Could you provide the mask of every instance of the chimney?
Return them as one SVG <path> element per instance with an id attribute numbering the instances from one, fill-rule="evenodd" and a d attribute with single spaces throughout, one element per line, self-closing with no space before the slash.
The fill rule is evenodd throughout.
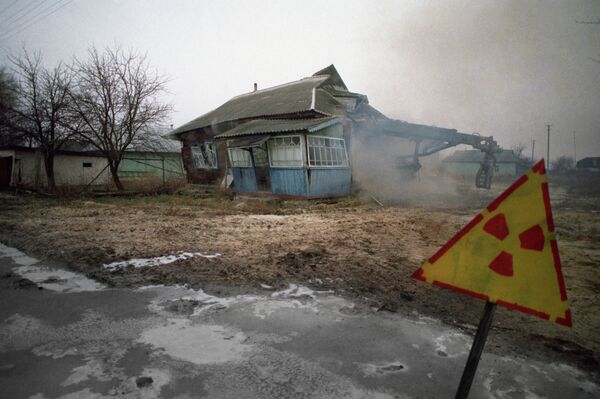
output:
<path id="1" fill-rule="evenodd" d="M 256 92 L 258 88 L 258 87 L 257 83 L 254 83 L 254 90 L 252 91 Z"/>

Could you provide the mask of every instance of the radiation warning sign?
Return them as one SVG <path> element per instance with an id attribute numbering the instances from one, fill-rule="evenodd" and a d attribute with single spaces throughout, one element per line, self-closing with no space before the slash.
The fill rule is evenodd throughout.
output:
<path id="1" fill-rule="evenodd" d="M 545 170 L 543 159 L 510 186 L 442 247 L 420 268 L 412 276 L 440 287 L 449 288 L 505 307 L 523 312 L 571 327 L 571 313 L 568 302 L 555 235 Z"/>

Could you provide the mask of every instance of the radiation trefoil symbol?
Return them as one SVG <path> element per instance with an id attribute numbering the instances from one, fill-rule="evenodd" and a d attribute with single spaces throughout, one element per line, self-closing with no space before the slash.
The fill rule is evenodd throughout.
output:
<path id="1" fill-rule="evenodd" d="M 519 234 L 520 248 L 525 250 L 542 251 L 545 245 L 545 241 L 543 230 L 539 224 L 537 224 Z M 510 233 L 504 213 L 499 213 L 493 217 L 483 226 L 483 230 L 487 233 L 501 241 L 503 241 Z M 500 275 L 507 276 L 513 276 L 513 257 L 511 253 L 503 250 L 495 259 L 490 262 L 489 268 Z"/>
<path id="2" fill-rule="evenodd" d="M 431 257 L 413 276 L 434 285 L 452 289 L 503 306 L 537 316 L 567 326 L 571 326 L 571 318 L 555 235 L 547 183 L 543 161 L 540 161 L 480 213 Z"/>

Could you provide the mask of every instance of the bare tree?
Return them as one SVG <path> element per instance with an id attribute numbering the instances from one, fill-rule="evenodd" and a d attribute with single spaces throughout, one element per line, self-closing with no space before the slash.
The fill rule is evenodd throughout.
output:
<path id="1" fill-rule="evenodd" d="M 160 97 L 166 93 L 166 80 L 151 69 L 145 55 L 130 51 L 125 51 L 118 47 L 114 49 L 108 48 L 102 52 L 93 47 L 88 50 L 88 56 L 86 60 L 75 59 L 73 70 L 76 77 L 76 84 L 72 93 L 74 113 L 79 117 L 80 124 L 73 129 L 106 157 L 113 180 L 118 190 L 122 191 L 124 187 L 119 178 L 118 169 L 126 150 L 133 144 L 144 140 L 145 136 L 150 135 L 152 131 L 151 127 L 164 121 L 172 110 L 172 106 L 161 101 Z"/>
<path id="2" fill-rule="evenodd" d="M 518 143 L 513 145 L 511 148 L 513 152 L 518 158 L 522 158 L 523 157 L 523 153 L 527 146 L 521 142 Z"/>
<path id="3" fill-rule="evenodd" d="M 10 127 L 11 110 L 15 104 L 15 95 L 17 83 L 13 76 L 7 71 L 5 67 L 0 67 L 0 145 L 6 145 L 19 143 L 21 138 L 19 134 L 15 130 Z"/>
<path id="4" fill-rule="evenodd" d="M 37 53 L 31 55 L 25 50 L 22 55 L 10 58 L 16 78 L 16 84 L 10 88 L 12 95 L 11 102 L 7 105 L 5 122 L 9 128 L 34 144 L 38 147 L 43 156 L 44 163 L 47 180 L 47 188 L 49 192 L 55 192 L 54 159 L 56 154 L 73 134 L 65 127 L 69 115 L 69 87 L 71 80 L 71 76 L 69 68 L 60 62 L 54 69 L 43 68 L 41 55 Z"/>
<path id="5" fill-rule="evenodd" d="M 552 172 L 559 174 L 564 174 L 574 169 L 575 162 L 573 158 L 568 156 L 561 156 L 551 163 L 551 168 Z"/>

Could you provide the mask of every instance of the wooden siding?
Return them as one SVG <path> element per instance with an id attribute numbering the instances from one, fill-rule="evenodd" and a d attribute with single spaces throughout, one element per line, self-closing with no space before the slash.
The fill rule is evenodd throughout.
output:
<path id="1" fill-rule="evenodd" d="M 276 194 L 294 196 L 307 196 L 306 169 L 302 168 L 270 168 L 270 172 L 272 193 Z"/>
<path id="2" fill-rule="evenodd" d="M 235 190 L 239 192 L 257 192 L 258 190 L 255 171 L 253 167 L 247 168 L 232 168 L 232 172 L 234 180 Z"/>
<path id="3" fill-rule="evenodd" d="M 350 192 L 351 180 L 351 170 L 348 168 L 314 169 L 309 169 L 309 184 L 308 195 L 317 197 L 322 196 L 338 196 L 347 194 Z"/>

